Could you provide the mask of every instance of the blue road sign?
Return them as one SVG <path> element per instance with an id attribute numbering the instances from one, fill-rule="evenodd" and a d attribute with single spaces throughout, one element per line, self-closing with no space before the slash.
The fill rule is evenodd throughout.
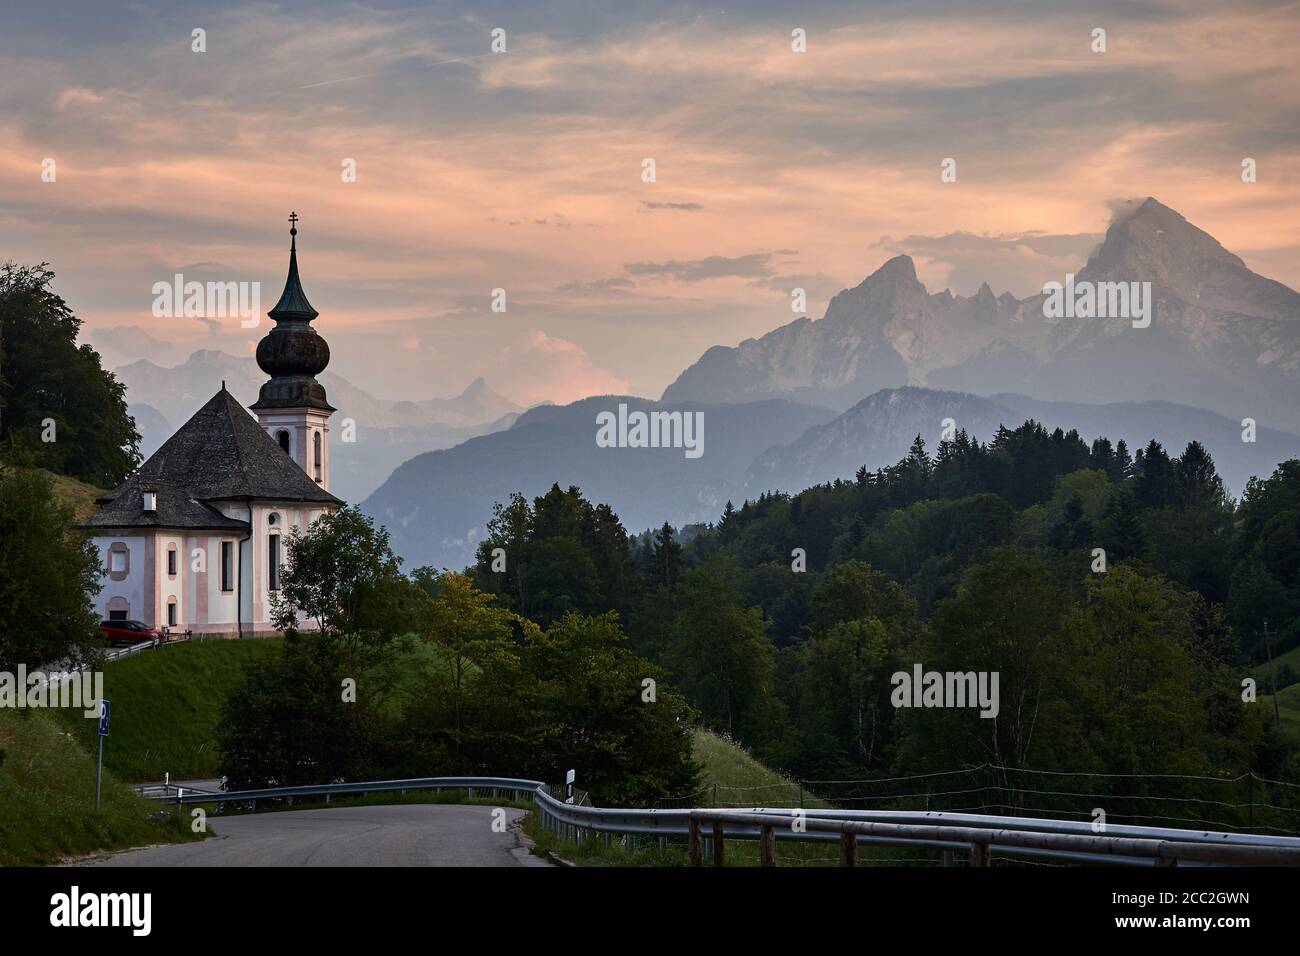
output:
<path id="1" fill-rule="evenodd" d="M 106 699 L 100 701 L 100 707 L 98 731 L 99 736 L 105 736 L 109 735 L 110 708 L 110 701 Z"/>

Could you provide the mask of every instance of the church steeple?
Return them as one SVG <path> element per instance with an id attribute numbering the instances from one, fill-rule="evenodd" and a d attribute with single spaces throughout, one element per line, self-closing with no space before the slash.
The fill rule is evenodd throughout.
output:
<path id="1" fill-rule="evenodd" d="M 272 378 L 261 387 L 258 402 L 250 407 L 255 411 L 262 409 L 311 407 L 330 411 L 334 410 L 327 402 L 324 388 L 313 378 L 327 367 L 330 356 L 328 344 L 310 324 L 319 315 L 307 299 L 301 285 L 296 255 L 297 215 L 295 211 L 290 217 L 291 250 L 288 275 L 280 300 L 266 315 L 276 323 L 258 344 L 256 356 L 259 367 Z"/>
<path id="2" fill-rule="evenodd" d="M 281 297 L 275 306 L 267 313 L 269 318 L 276 320 L 294 318 L 309 322 L 319 315 L 307 300 L 300 281 L 296 256 L 296 223 L 298 219 L 296 212 L 291 212 L 290 219 L 291 250 L 288 276 Z"/>
<path id="3" fill-rule="evenodd" d="M 327 343 L 311 324 L 318 314 L 307 299 L 299 277 L 296 244 L 298 215 L 291 212 L 291 244 L 288 276 L 280 299 L 266 315 L 276 323 L 258 343 L 256 354 L 258 366 L 271 377 L 261 387 L 258 401 L 250 407 L 257 415 L 260 424 L 292 459 L 326 491 L 329 478 L 328 420 L 334 409 L 327 401 L 324 387 L 314 378 L 328 366 L 330 353 Z"/>

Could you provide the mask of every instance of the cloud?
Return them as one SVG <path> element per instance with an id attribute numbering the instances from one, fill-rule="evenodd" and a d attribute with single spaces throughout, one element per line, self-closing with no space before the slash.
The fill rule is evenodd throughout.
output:
<path id="1" fill-rule="evenodd" d="M 205 15 L 211 53 L 190 53 L 191 6 L 82 4 L 74 21 L 16 9 L 0 46 L 0 227 L 16 260 L 52 262 L 60 292 L 91 329 L 133 323 L 175 339 L 206 336 L 198 321 L 163 327 L 148 315 L 150 285 L 162 277 L 220 265 L 221 278 L 262 281 L 266 306 L 284 281 L 288 208 L 300 212 L 299 265 L 322 332 L 333 343 L 354 332 L 357 349 L 335 349 L 335 366 L 366 363 L 357 380 L 422 396 L 434 357 L 417 350 L 374 353 L 372 329 L 405 320 L 439 348 L 438 374 L 493 373 L 502 328 L 543 327 L 656 393 L 707 347 L 763 334 L 790 316 L 774 304 L 796 282 L 815 301 L 871 272 L 873 254 L 910 253 L 927 285 L 970 294 L 982 281 L 1021 294 L 1083 262 L 1113 195 L 1154 195 L 1275 279 L 1300 287 L 1300 179 L 1286 174 L 1300 162 L 1294 56 L 1300 26 L 1286 5 L 1264 2 L 1202 10 L 1163 1 L 1101 0 L 1110 52 L 1089 52 L 1089 25 L 1057 3 L 1027 15 L 1020 0 L 934 5 L 881 4 L 867 18 L 851 5 L 814 0 L 807 6 L 808 54 L 790 52 L 788 11 L 772 3 L 660 22 L 641 5 L 611 5 L 594 19 L 584 5 L 510 5 L 510 54 L 483 56 L 490 21 L 432 6 L 281 3 L 237 2 Z M 509 290 L 508 318 L 485 311 L 495 287 Z M 1239 182 L 1241 156 L 1259 160 L 1259 183 Z M 940 185 L 938 161 L 955 156 L 959 182 Z M 40 158 L 58 159 L 58 184 L 40 182 Z M 656 157 L 658 184 L 640 182 L 641 161 Z M 342 158 L 357 159 L 357 182 L 340 182 Z M 393 376 L 386 365 L 403 359 L 413 373 Z M 216 343 L 239 332 L 212 326 Z M 721 251 L 799 249 L 732 256 Z"/>
<path id="2" fill-rule="evenodd" d="M 629 382 L 596 365 L 584 349 L 575 342 L 547 335 L 544 331 L 535 329 L 501 350 L 494 365 L 494 380 L 510 385 L 501 390 L 519 404 L 530 405 L 549 400 L 563 405 L 592 395 L 628 393 Z"/>
<path id="3" fill-rule="evenodd" d="M 789 297 L 795 288 L 803 289 L 807 296 L 808 306 L 805 312 L 809 314 L 821 313 L 829 299 L 850 285 L 819 272 L 810 274 L 787 274 L 775 275 L 753 282 L 755 286 Z"/>
<path id="4" fill-rule="evenodd" d="M 737 257 L 729 257 L 714 255 L 695 260 L 671 260 L 659 263 L 651 262 L 633 262 L 625 265 L 625 271 L 630 275 L 666 277 L 687 283 L 725 277 L 762 278 L 770 275 L 770 253 L 755 253 Z"/>
<path id="5" fill-rule="evenodd" d="M 558 292 L 576 296 L 626 296 L 631 294 L 628 290 L 634 287 L 635 283 L 630 279 L 621 276 L 594 280 L 568 282 L 556 288 Z"/>

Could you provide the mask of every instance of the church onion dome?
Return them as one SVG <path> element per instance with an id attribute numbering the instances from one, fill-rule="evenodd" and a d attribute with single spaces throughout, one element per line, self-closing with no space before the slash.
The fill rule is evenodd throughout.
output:
<path id="1" fill-rule="evenodd" d="M 290 264 L 285 286 L 278 302 L 266 315 L 276 323 L 257 345 L 256 358 L 259 367 L 272 378 L 261 387 L 258 402 L 250 407 L 254 410 L 312 407 L 332 412 L 333 408 L 327 402 L 324 387 L 313 378 L 326 369 L 330 359 L 329 345 L 310 324 L 319 315 L 308 300 L 301 285 L 296 256 L 297 214 L 292 212 Z"/>

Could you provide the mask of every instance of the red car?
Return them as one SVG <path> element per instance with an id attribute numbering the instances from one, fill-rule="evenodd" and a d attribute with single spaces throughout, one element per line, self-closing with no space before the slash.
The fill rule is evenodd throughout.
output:
<path id="1" fill-rule="evenodd" d="M 100 627 L 110 646 L 121 644 L 135 644 L 147 642 L 156 639 L 161 641 L 166 639 L 164 632 L 159 629 L 149 627 L 142 622 L 131 620 L 103 620 Z"/>

